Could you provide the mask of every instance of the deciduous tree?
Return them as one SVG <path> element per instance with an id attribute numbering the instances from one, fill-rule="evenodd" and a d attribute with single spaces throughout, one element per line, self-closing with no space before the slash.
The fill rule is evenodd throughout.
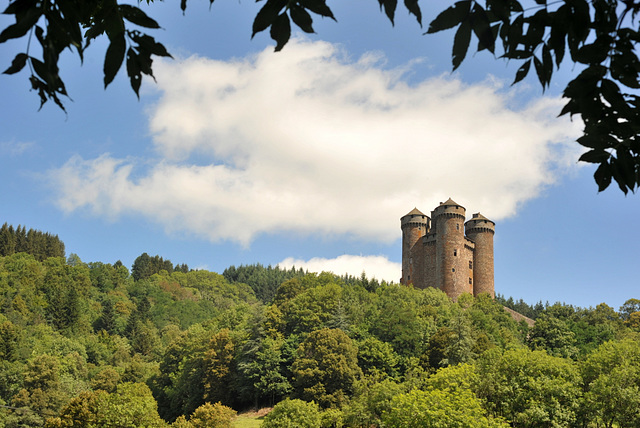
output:
<path id="1" fill-rule="evenodd" d="M 321 424 L 320 412 L 317 405 L 312 402 L 308 402 L 298 399 L 287 399 L 277 404 L 270 413 L 266 415 L 261 427 L 266 428 L 320 428 Z"/>
<path id="2" fill-rule="evenodd" d="M 384 413 L 382 417 L 386 427 L 395 428 L 464 428 L 468 427 L 489 428 L 509 427 L 508 425 L 499 419 L 488 418 L 485 411 L 482 407 L 479 399 L 471 392 L 467 390 L 448 391 L 436 390 L 428 391 L 414 390 L 408 393 L 395 396 L 390 402 L 390 410 Z"/>
<path id="3" fill-rule="evenodd" d="M 476 363 L 479 382 L 476 388 L 478 396 L 483 399 L 492 414 L 503 417 L 514 426 L 534 428 L 564 426 L 571 426 L 576 422 L 581 391 L 579 387 L 580 377 L 576 366 L 571 360 L 551 356 L 543 351 L 531 351 L 527 349 L 515 349 L 504 351 L 493 349 L 484 353 Z"/>
<path id="4" fill-rule="evenodd" d="M 347 396 L 353 391 L 355 381 L 361 376 L 361 371 L 357 363 L 357 350 L 351 340 L 342 330 L 325 328 L 310 333 L 300 346 L 297 353 L 297 357 L 293 364 L 292 369 L 296 391 L 301 398 L 309 401 L 314 400 L 324 407 L 336 406 L 346 401 Z"/>

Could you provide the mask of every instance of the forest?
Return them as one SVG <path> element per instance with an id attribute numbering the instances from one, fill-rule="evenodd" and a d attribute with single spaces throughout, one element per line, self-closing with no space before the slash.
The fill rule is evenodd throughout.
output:
<path id="1" fill-rule="evenodd" d="M 437 289 L 422 290 L 368 278 L 344 276 L 259 265 L 228 267 L 222 274 L 196 269 L 143 253 L 128 270 L 122 263 L 84 262 L 76 254 L 42 257 L 42 253 L 25 251 L 0 256 L 0 427 L 231 427 L 237 412 L 273 406 L 262 427 L 635 427 L 640 425 L 640 300 L 631 298 L 617 311 L 603 303 L 586 309 L 563 303 L 530 305 L 514 298 L 463 295 L 455 303 Z M 534 325 L 516 321 L 503 309 L 505 305 L 535 320 Z"/>

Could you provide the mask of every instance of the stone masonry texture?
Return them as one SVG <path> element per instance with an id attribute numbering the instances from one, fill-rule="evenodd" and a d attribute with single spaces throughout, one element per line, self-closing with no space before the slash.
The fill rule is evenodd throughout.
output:
<path id="1" fill-rule="evenodd" d="M 434 287 L 442 290 L 454 301 L 465 292 L 474 294 L 488 293 L 494 298 L 494 269 L 493 240 L 496 224 L 479 213 L 473 215 L 471 219 L 465 222 L 466 209 L 450 199 L 433 209 L 430 217 L 415 209 L 401 218 L 402 242 L 402 284 L 411 284 L 418 288 Z"/>

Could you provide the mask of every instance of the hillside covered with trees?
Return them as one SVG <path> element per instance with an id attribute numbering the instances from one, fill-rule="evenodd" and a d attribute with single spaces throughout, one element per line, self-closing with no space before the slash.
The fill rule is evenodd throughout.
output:
<path id="1" fill-rule="evenodd" d="M 464 295 L 455 303 L 437 289 L 420 290 L 373 280 L 252 265 L 228 268 L 223 274 L 194 269 L 143 253 L 130 271 L 122 263 L 84 262 L 77 256 L 43 258 L 21 251 L 0 257 L 0 427 L 60 427 L 101 426 L 181 427 L 226 426 L 236 411 L 275 405 L 262 426 L 336 427 L 563 427 L 640 427 L 640 300 L 631 299 L 617 311 L 605 304 L 586 309 L 558 303 L 530 305 L 511 299 Z M 534 327 L 514 321 L 501 305 L 509 305 L 536 319 Z"/>

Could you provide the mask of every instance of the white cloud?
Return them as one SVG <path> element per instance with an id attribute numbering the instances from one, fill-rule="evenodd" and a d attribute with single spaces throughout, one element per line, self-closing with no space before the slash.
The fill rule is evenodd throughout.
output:
<path id="1" fill-rule="evenodd" d="M 28 151 L 32 150 L 35 146 L 35 144 L 31 142 L 18 142 L 13 141 L 9 142 L 0 142 L 0 155 L 18 156 Z"/>
<path id="2" fill-rule="evenodd" d="M 337 275 L 341 275 L 348 274 L 352 276 L 359 277 L 364 271 L 369 279 L 375 278 L 379 280 L 398 283 L 401 275 L 401 264 L 392 262 L 385 256 L 365 256 L 343 255 L 333 259 L 319 258 L 313 258 L 307 261 L 293 258 L 288 258 L 277 264 L 282 268 L 289 269 L 293 267 L 298 268 L 302 268 L 311 272 L 332 272 Z"/>
<path id="3" fill-rule="evenodd" d="M 537 196 L 544 186 L 553 183 L 562 168 L 574 168 L 579 146 L 571 141 L 580 133 L 578 125 L 556 117 L 561 101 L 540 97 L 521 107 L 516 95 L 489 78 L 485 84 L 467 85 L 451 77 L 433 77 L 411 86 L 402 79 L 407 67 L 387 70 L 370 55 L 359 61 L 348 61 L 336 46 L 322 42 L 291 41 L 284 52 L 273 54 L 270 49 L 251 57 L 226 62 L 194 57 L 177 62 L 157 64 L 156 71 L 161 97 L 150 113 L 150 127 L 160 157 L 150 163 L 104 156 L 94 159 L 75 158 L 51 174 L 59 193 L 59 203 L 67 212 L 86 207 L 98 215 L 116 217 L 125 213 L 140 214 L 170 230 L 205 235 L 212 241 L 229 240 L 248 245 L 257 234 L 285 232 L 295 234 L 349 235 L 366 239 L 392 241 L 398 237 L 399 217 L 417 206 L 426 212 L 450 196 L 473 212 L 480 211 L 495 221 L 514 214 L 518 205 Z"/>

